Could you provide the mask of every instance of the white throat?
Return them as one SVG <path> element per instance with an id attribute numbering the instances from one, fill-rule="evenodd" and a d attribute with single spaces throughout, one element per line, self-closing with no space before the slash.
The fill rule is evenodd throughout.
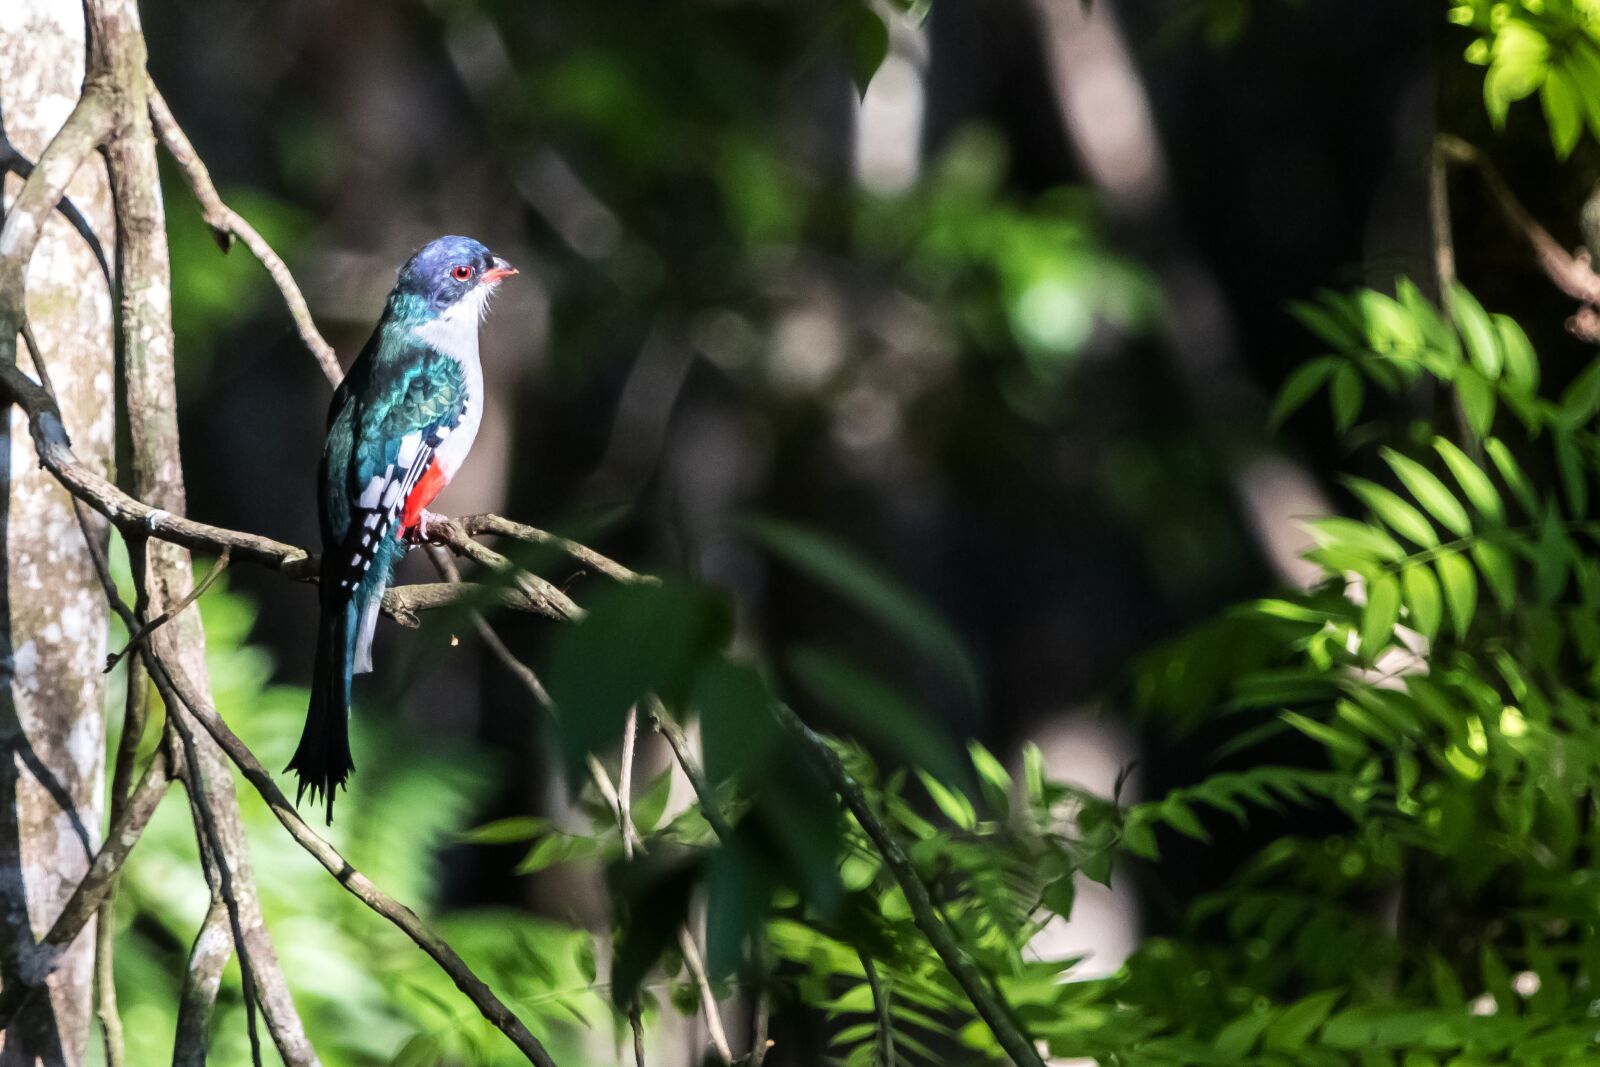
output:
<path id="1" fill-rule="evenodd" d="M 479 287 L 464 297 L 435 319 L 413 328 L 413 335 L 445 354 L 469 366 L 476 363 L 479 357 L 478 333 L 480 320 L 489 294 L 486 288 Z"/>

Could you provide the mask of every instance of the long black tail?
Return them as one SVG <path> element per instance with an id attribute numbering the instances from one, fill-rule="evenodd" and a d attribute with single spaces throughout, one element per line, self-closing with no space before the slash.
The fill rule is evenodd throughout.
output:
<path id="1" fill-rule="evenodd" d="M 309 790 L 314 804 L 320 796 L 325 800 L 327 822 L 331 825 L 336 788 L 342 786 L 354 768 L 348 737 L 351 674 L 350 653 L 351 630 L 356 621 L 353 605 L 331 605 L 324 603 L 321 615 L 310 701 L 301 740 L 286 770 L 293 770 L 299 777 L 296 804 Z"/>

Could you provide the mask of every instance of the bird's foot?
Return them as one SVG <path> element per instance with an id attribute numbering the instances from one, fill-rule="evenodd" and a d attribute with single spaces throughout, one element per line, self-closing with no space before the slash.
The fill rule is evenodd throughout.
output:
<path id="1" fill-rule="evenodd" d="M 424 509 L 420 514 L 417 522 L 405 530 L 405 539 L 410 546 L 417 547 L 428 543 L 433 539 L 430 535 L 429 530 L 430 524 L 438 525 L 450 521 L 448 517 Z"/>

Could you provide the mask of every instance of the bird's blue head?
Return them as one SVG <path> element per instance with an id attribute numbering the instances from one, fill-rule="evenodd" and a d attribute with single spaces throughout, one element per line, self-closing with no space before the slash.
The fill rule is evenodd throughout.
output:
<path id="1" fill-rule="evenodd" d="M 414 314 L 440 316 L 470 297 L 479 310 L 502 278 L 519 273 L 507 261 L 493 254 L 481 243 L 471 238 L 459 236 L 445 236 L 434 240 L 415 253 L 400 270 L 393 295 L 396 300 L 403 300 Z"/>

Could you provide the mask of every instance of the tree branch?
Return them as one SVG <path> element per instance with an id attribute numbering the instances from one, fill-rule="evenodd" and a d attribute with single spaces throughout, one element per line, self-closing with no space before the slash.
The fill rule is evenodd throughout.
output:
<path id="1" fill-rule="evenodd" d="M 880 980 L 875 964 L 870 955 L 858 947 L 857 952 L 869 985 L 876 1013 L 878 1030 L 878 1055 L 879 1067 L 895 1067 L 895 1047 L 893 1037 L 892 1016 L 888 990 Z"/>
<path id="2" fill-rule="evenodd" d="M 207 1061 L 210 1022 L 224 969 L 234 946 L 227 904 L 219 897 L 214 897 L 191 947 L 180 996 L 174 1042 L 173 1067 L 204 1067 Z"/>
<path id="3" fill-rule="evenodd" d="M 105 840 L 86 873 L 44 937 L 22 961 L 23 965 L 0 990 L 0 1030 L 4 1029 L 36 990 L 42 989 L 63 955 L 108 897 L 125 862 L 173 778 L 175 760 L 182 761 L 164 747 L 156 753 L 117 820 L 112 823 Z"/>
<path id="4" fill-rule="evenodd" d="M 95 150 L 112 130 L 115 114 L 109 98 L 90 82 L 68 118 L 41 155 L 0 225 L 0 363 L 16 364 L 16 337 L 23 324 L 26 269 L 48 218 L 86 157 Z"/>
<path id="5" fill-rule="evenodd" d="M 530 1061 L 540 1067 L 555 1067 L 553 1059 L 527 1028 L 442 938 L 428 928 L 414 912 L 390 897 L 350 864 L 334 847 L 311 830 L 254 755 L 231 730 L 209 702 L 181 673 L 171 669 L 159 653 L 151 656 L 151 670 L 159 685 L 170 685 L 175 697 L 223 750 L 293 838 L 347 890 L 369 908 L 391 922 L 439 965 L 488 1020 L 503 1032 Z"/>
<path id="6" fill-rule="evenodd" d="M 557 549 L 571 558 L 619 582 L 633 582 L 656 583 L 655 577 L 640 574 L 584 545 L 558 535 L 493 514 L 474 514 L 453 519 L 468 536 L 497 535 Z"/>
<path id="7" fill-rule="evenodd" d="M 872 809 L 861 787 L 855 782 L 833 749 L 786 705 L 775 701 L 772 708 L 780 724 L 800 743 L 827 778 L 879 852 L 905 896 L 914 921 L 1017 1067 L 1043 1067 L 1042 1059 L 998 991 L 993 988 L 939 914 L 919 874 L 896 839 Z"/>
<path id="8" fill-rule="evenodd" d="M 1583 249 L 1576 255 L 1569 252 L 1529 213 L 1491 162 L 1479 149 L 1463 139 L 1447 134 L 1439 134 L 1435 140 L 1435 152 L 1453 163 L 1477 168 L 1493 201 L 1510 227 L 1526 240 L 1538 265 L 1552 283 L 1563 292 L 1584 305 L 1567 323 L 1568 331 L 1586 341 L 1600 342 L 1600 275 L 1592 269 L 1589 252 Z"/>
<path id="9" fill-rule="evenodd" d="M 150 116 L 163 145 L 182 172 L 201 209 L 202 215 L 224 253 L 229 251 L 233 238 L 237 237 L 268 272 L 277 286 L 302 340 L 332 386 L 337 387 L 343 378 L 343 371 L 334 350 L 317 329 L 306 301 L 287 265 L 252 225 L 223 202 L 207 169 L 152 80 L 148 86 Z"/>

